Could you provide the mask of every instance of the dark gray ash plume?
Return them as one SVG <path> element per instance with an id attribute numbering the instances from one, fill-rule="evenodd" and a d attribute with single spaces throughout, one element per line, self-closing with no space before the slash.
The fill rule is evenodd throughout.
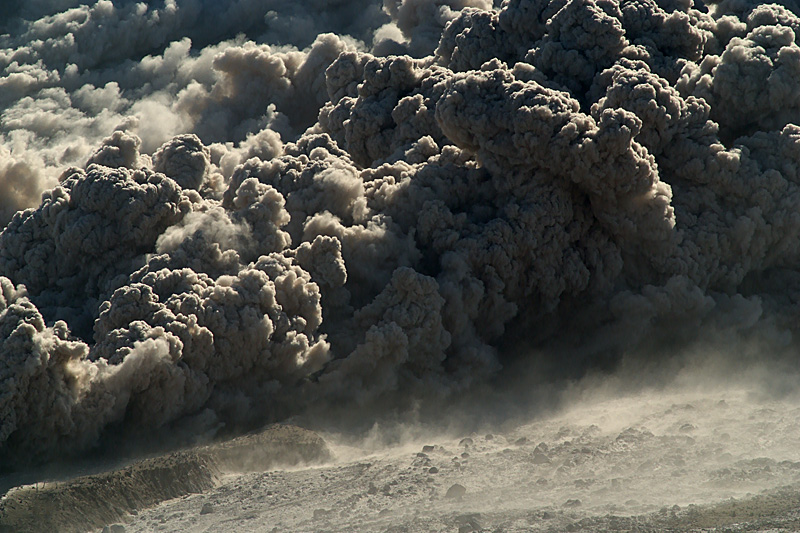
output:
<path id="1" fill-rule="evenodd" d="M 386 0 L 380 3 L 237 1 L 224 15 L 207 2 L 171 0 L 149 3 L 101 2 L 37 2 L 16 8 L 20 28 L 0 38 L 0 284 L 0 467 L 8 469 L 86 451 L 101 442 L 109 426 L 133 433 L 196 423 L 200 431 L 251 426 L 330 404 L 374 406 L 444 398 L 495 378 L 508 360 L 542 352 L 583 369 L 632 353 L 650 354 L 703 339 L 753 339 L 781 352 L 794 352 L 800 297 L 800 21 L 798 5 L 726 0 L 701 6 L 689 0 L 503 0 Z"/>

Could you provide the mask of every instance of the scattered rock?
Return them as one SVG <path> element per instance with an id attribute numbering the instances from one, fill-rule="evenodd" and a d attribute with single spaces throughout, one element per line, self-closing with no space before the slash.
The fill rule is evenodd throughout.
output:
<path id="1" fill-rule="evenodd" d="M 429 453 L 434 451 L 434 446 L 430 445 L 424 445 L 422 449 L 422 452 L 425 453 Z"/>
<path id="2" fill-rule="evenodd" d="M 632 427 L 624 429 L 616 438 L 616 441 L 621 442 L 633 443 L 645 441 L 654 437 L 653 433 L 646 429 L 639 429 Z"/>
<path id="3" fill-rule="evenodd" d="M 391 512 L 388 508 L 384 508 L 378 513 L 380 517 L 381 516 L 386 516 L 390 514 Z"/>
<path id="4" fill-rule="evenodd" d="M 545 510 L 542 514 L 541 518 L 544 520 L 548 520 L 554 518 L 555 515 L 553 513 L 546 511 Z"/>
<path id="5" fill-rule="evenodd" d="M 458 484 L 453 484 L 447 491 L 445 495 L 446 498 L 461 499 L 466 492 L 466 488 L 462 485 Z"/>
<path id="6" fill-rule="evenodd" d="M 367 493 L 371 495 L 377 494 L 378 490 L 377 486 L 372 482 L 370 482 L 368 488 Z"/>
<path id="7" fill-rule="evenodd" d="M 526 444 L 528 441 L 529 440 L 525 437 L 520 437 L 515 441 L 515 445 L 520 446 Z"/>
<path id="8" fill-rule="evenodd" d="M 685 433 L 691 432 L 697 429 L 696 426 L 693 425 L 689 423 L 687 423 L 682 425 L 679 429 L 680 432 Z"/>
<path id="9" fill-rule="evenodd" d="M 422 452 L 418 452 L 416 455 L 417 457 L 422 458 L 428 458 L 428 456 L 427 454 Z"/>
<path id="10" fill-rule="evenodd" d="M 459 443 L 460 446 L 469 446 L 473 445 L 473 439 L 468 437 L 467 438 L 463 438 Z"/>
<path id="11" fill-rule="evenodd" d="M 573 508 L 580 507 L 582 502 L 578 499 L 569 499 L 561 506 L 569 508 Z"/>
<path id="12" fill-rule="evenodd" d="M 439 472 L 439 469 L 436 467 L 432 467 L 427 471 L 431 474 L 435 474 Z"/>
<path id="13" fill-rule="evenodd" d="M 313 513 L 313 519 L 315 520 L 319 520 L 328 518 L 332 513 L 332 511 L 320 508 L 321 509 L 315 509 Z"/>
<path id="14" fill-rule="evenodd" d="M 210 503 L 204 503 L 201 509 L 200 514 L 202 515 L 211 514 L 215 512 L 214 506 Z"/>
<path id="15" fill-rule="evenodd" d="M 458 516 L 455 519 L 455 523 L 459 528 L 459 533 L 468 533 L 482 530 L 482 525 L 480 521 L 481 514 L 477 513 L 471 513 Z"/>
<path id="16" fill-rule="evenodd" d="M 114 524 L 110 526 L 104 526 L 102 532 L 105 533 L 125 533 L 125 528 L 123 525 L 119 524 Z"/>
<path id="17" fill-rule="evenodd" d="M 655 461 L 649 459 L 645 461 L 636 469 L 640 472 L 651 471 L 655 469 L 657 465 Z"/>
<path id="18" fill-rule="evenodd" d="M 484 440 L 490 441 L 488 440 L 493 440 L 494 436 L 491 434 L 486 434 L 484 438 L 486 439 Z"/>
<path id="19" fill-rule="evenodd" d="M 550 450 L 546 443 L 542 442 L 540 442 L 536 447 L 533 452 L 546 453 Z"/>
<path id="20" fill-rule="evenodd" d="M 470 457 L 470 454 L 466 452 L 463 452 L 461 455 L 462 458 L 466 458 Z"/>
<path id="21" fill-rule="evenodd" d="M 550 458 L 546 455 L 544 453 L 534 452 L 532 460 L 533 464 L 550 464 L 551 462 Z"/>

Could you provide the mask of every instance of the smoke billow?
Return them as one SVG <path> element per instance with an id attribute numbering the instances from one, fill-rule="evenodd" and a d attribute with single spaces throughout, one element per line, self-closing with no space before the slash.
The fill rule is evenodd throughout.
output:
<path id="1" fill-rule="evenodd" d="M 275 421 L 317 405 L 403 405 L 422 398 L 446 398 L 492 379 L 511 361 L 535 352 L 584 369 L 633 353 L 655 354 L 695 341 L 756 339 L 784 352 L 793 352 L 800 287 L 800 65 L 798 6 L 726 0 L 706 5 L 672 0 L 503 0 L 398 0 L 347 2 L 240 0 L 223 9 L 207 2 L 175 0 L 145 3 L 83 0 L 8 4 L 0 45 L 0 256 L 0 467 L 9 468 L 82 452 L 96 445 L 110 427 L 130 433 L 195 423 L 205 432 Z"/>

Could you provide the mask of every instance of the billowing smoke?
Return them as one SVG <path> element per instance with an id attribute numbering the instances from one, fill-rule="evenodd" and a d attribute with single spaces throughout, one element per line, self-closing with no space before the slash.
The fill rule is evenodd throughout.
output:
<path id="1" fill-rule="evenodd" d="M 423 398 L 448 398 L 494 378 L 507 363 L 535 352 L 582 369 L 615 361 L 624 354 L 662 352 L 696 340 L 749 338 L 791 353 L 800 300 L 800 64 L 798 6 L 727 0 L 707 6 L 686 0 L 503 0 L 397 0 L 348 2 L 240 0 L 223 9 L 197 0 L 142 3 L 75 0 L 11 4 L 0 49 L 0 288 L 0 467 L 9 468 L 85 451 L 98 443 L 110 428 L 133 433 L 186 424 L 204 432 L 263 424 L 321 405 L 403 405 Z"/>

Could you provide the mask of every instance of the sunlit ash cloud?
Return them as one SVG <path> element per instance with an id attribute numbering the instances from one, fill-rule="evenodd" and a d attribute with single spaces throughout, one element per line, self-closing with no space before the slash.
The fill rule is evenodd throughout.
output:
<path id="1" fill-rule="evenodd" d="M 93 450 L 110 433 L 133 434 L 175 427 L 202 435 L 260 424 L 331 404 L 396 410 L 420 400 L 448 398 L 495 379 L 509 362 L 537 352 L 579 372 L 632 353 L 644 358 L 699 340 L 758 341 L 777 354 L 794 351 L 800 293 L 800 62 L 798 6 L 727 0 L 706 5 L 686 0 L 463 0 L 306 1 L 246 0 L 224 3 L 184 0 L 150 2 L 54 0 L 5 4 L 0 32 L 0 339 L 0 468 L 10 469 Z"/>

